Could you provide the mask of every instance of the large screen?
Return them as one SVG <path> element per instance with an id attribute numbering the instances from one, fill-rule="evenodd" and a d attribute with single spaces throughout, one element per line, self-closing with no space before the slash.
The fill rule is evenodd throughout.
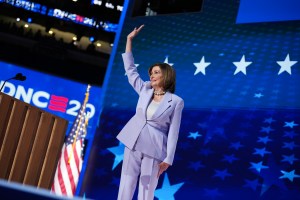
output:
<path id="1" fill-rule="evenodd" d="M 299 21 L 288 21 L 276 23 L 252 24 L 235 24 L 235 20 L 238 4 L 234 2 L 228 5 L 218 2 L 213 4 L 229 8 L 219 10 L 208 3 L 204 4 L 203 13 L 185 14 L 173 16 L 157 16 L 132 19 L 124 28 L 123 33 L 113 67 L 109 84 L 110 91 L 106 96 L 106 106 L 114 105 L 121 108 L 131 108 L 135 106 L 137 96 L 127 83 L 121 55 L 125 50 L 126 35 L 135 27 L 145 24 L 144 29 L 134 41 L 133 52 L 136 64 L 141 75 L 144 80 L 149 80 L 147 68 L 153 63 L 160 62 L 168 62 L 174 67 L 177 73 L 177 83 L 176 92 L 185 99 L 185 108 L 189 109 L 208 108 L 253 108 L 300 108 L 300 91 L 298 87 L 300 83 L 300 61 Z M 127 97 L 132 94 L 132 98 Z"/>
<path id="2" fill-rule="evenodd" d="M 299 10 L 300 6 L 300 1 L 296 0 L 262 0 L 264 1 L 258 0 L 241 0 L 237 17 L 236 22 L 239 23 L 244 23 L 267 22 L 281 21 L 294 20 L 300 20 L 300 14 Z"/>
<path id="3" fill-rule="evenodd" d="M 116 32 L 118 25 L 119 17 L 123 8 L 123 1 L 116 2 L 96 1 L 92 1 L 90 6 L 86 3 L 78 2 L 80 3 L 66 1 L 62 2 L 44 2 L 42 1 L 37 3 L 37 2 L 26 0 L 0 0 L 0 4 L 1 3 L 9 5 L 13 7 L 40 14 L 43 16 L 53 17 L 61 20 L 70 21 L 77 24 L 103 30 L 109 32 Z M 111 17 L 110 19 L 104 16 L 109 13 Z M 103 15 L 99 14 L 104 10 Z M 86 14 L 87 10 L 91 13 Z M 102 10 L 98 9 L 97 7 L 102 8 Z M 19 13 L 23 13 L 20 10 Z M 98 15 L 96 11 L 99 11 Z M 94 8 L 93 5 L 97 6 Z"/>
<path id="4" fill-rule="evenodd" d="M 299 21 L 287 21 L 264 23 L 237 24 L 236 19 L 239 8 L 239 1 L 225 0 L 206 0 L 203 5 L 202 12 L 142 17 L 130 17 L 126 19 L 108 81 L 104 101 L 104 107 L 96 135 L 94 155 L 90 157 L 92 165 L 88 167 L 84 185 L 80 194 L 93 199 L 117 199 L 124 147 L 115 137 L 135 112 L 138 95 L 129 84 L 125 72 L 121 55 L 125 51 L 126 37 L 134 28 L 144 24 L 144 28 L 134 40 L 133 53 L 138 71 L 144 80 L 149 80 L 148 67 L 157 62 L 166 62 L 173 66 L 177 73 L 176 94 L 183 98 L 185 103 L 174 164 L 160 178 L 154 199 L 219 199 L 223 200 L 284 199 L 298 199 L 300 194 L 300 172 L 299 168 L 300 150 L 300 46 Z"/>
<path id="5" fill-rule="evenodd" d="M 79 111 L 85 97 L 85 93 L 87 88 L 87 84 L 83 84 L 47 74 L 42 73 L 9 63 L 0 61 L 0 65 L 2 73 L 0 75 L 0 87 L 2 88 L 2 92 L 34 106 L 70 121 L 66 135 L 68 133 Z M 91 85 L 90 95 L 86 110 L 89 114 L 89 124 L 87 130 L 87 137 L 92 138 L 97 126 L 101 106 L 100 102 L 102 89 L 100 87 Z M 26 77 L 25 81 L 12 80 L 4 81 L 14 76 L 19 73 L 21 73 Z"/>

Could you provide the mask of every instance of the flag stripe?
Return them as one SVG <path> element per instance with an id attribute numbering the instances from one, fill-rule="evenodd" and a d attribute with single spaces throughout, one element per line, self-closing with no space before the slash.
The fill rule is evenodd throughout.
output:
<path id="1" fill-rule="evenodd" d="M 64 166 L 65 170 L 63 170 L 68 172 L 63 174 L 63 178 L 66 184 L 67 182 L 68 186 L 69 187 L 65 187 L 70 190 L 67 190 L 67 194 L 69 194 L 72 190 L 73 192 L 73 188 L 75 184 L 73 177 L 73 173 L 70 167 L 69 159 L 69 154 L 73 154 L 70 145 L 67 147 L 67 151 L 65 151 L 64 156 L 64 160 L 63 165 L 64 163 L 63 168 Z"/>
<path id="2" fill-rule="evenodd" d="M 61 165 L 61 169 L 60 167 L 61 171 L 62 179 L 59 180 L 60 184 L 60 185 L 64 185 L 65 186 L 65 190 L 62 190 L 62 194 L 67 194 L 65 195 L 70 196 L 72 193 L 72 187 L 71 183 L 69 179 L 69 174 L 70 172 L 68 170 L 67 165 L 64 159 L 63 158 Z"/>

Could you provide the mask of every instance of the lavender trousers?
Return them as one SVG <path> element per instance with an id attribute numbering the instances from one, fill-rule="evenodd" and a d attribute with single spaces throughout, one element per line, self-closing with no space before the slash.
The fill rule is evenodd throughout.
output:
<path id="1" fill-rule="evenodd" d="M 136 150 L 131 150 L 125 147 L 124 153 L 124 157 L 122 167 L 121 177 L 118 195 L 118 200 L 132 200 L 136 187 L 137 182 L 139 177 L 138 200 L 154 200 L 154 192 L 156 188 L 158 181 L 157 175 L 159 168 L 158 164 L 162 162 L 154 158 L 148 156 Z"/>

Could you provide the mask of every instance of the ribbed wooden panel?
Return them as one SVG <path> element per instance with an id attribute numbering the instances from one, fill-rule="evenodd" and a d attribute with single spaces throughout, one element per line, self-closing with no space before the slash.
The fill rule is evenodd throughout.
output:
<path id="1" fill-rule="evenodd" d="M 60 155 L 62 146 L 64 141 L 64 138 L 60 138 L 59 140 L 57 139 L 63 135 L 60 134 L 60 130 L 63 130 L 65 126 L 66 126 L 64 121 L 55 120 L 51 135 L 49 140 L 49 144 L 47 150 L 46 155 L 44 160 L 40 177 L 39 176 L 38 186 L 42 188 L 47 188 L 52 186 L 52 183 L 55 172 L 59 158 L 57 155 Z M 59 141 L 61 142 L 59 144 L 58 140 Z"/>
<path id="2" fill-rule="evenodd" d="M 33 143 L 34 142 L 37 130 L 37 129 L 42 112 L 38 109 L 37 108 L 31 107 L 28 111 L 25 119 L 23 132 L 21 134 L 18 146 L 16 152 L 14 162 L 12 167 L 12 171 L 10 174 L 9 180 L 17 182 L 23 182 L 25 174 L 27 168 L 21 166 L 24 165 L 28 165 L 30 154 L 31 156 Z"/>
<path id="3" fill-rule="evenodd" d="M 49 189 L 51 188 L 52 183 L 61 150 L 63 144 L 68 121 L 63 119 L 11 97 L 4 94 L 0 93 L 0 142 L 1 146 L 0 153 L 0 164 L 1 168 L 0 173 L 0 178 L 7 180 Z"/>
<path id="4" fill-rule="evenodd" d="M 0 173 L 0 178 L 7 179 L 9 178 L 9 175 L 11 171 L 12 164 L 14 160 L 15 155 L 21 132 L 23 127 L 25 117 L 27 112 L 28 106 L 19 101 L 14 101 L 7 127 L 6 132 L 4 136 L 3 142 L 0 153 L 0 164 L 1 168 Z"/>
<path id="5" fill-rule="evenodd" d="M 32 152 L 30 156 L 30 157 L 27 170 L 25 175 L 24 182 L 26 184 L 33 185 L 37 185 L 40 174 L 44 160 L 46 153 L 46 151 L 52 128 L 53 128 L 54 121 L 50 114 L 46 113 L 43 113 L 41 118 L 41 122 L 38 128 L 35 139 Z"/>
<path id="6" fill-rule="evenodd" d="M 5 134 L 7 128 L 8 120 L 9 120 L 12 108 L 14 102 L 12 98 L 6 95 L 0 95 L 0 130 L 0 150 L 1 150 Z"/>

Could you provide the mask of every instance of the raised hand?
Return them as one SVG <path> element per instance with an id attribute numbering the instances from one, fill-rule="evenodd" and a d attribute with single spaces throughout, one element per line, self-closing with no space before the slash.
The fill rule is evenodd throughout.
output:
<path id="1" fill-rule="evenodd" d="M 144 26 L 145 25 L 142 25 L 138 28 L 134 28 L 134 30 L 130 33 L 128 34 L 127 39 L 125 52 L 131 52 L 132 50 L 132 41 L 135 36 L 139 33 Z"/>
<path id="2" fill-rule="evenodd" d="M 138 28 L 134 28 L 134 29 L 129 35 L 128 33 L 127 39 L 128 39 L 132 40 L 141 30 L 144 26 L 145 25 L 142 25 Z"/>

